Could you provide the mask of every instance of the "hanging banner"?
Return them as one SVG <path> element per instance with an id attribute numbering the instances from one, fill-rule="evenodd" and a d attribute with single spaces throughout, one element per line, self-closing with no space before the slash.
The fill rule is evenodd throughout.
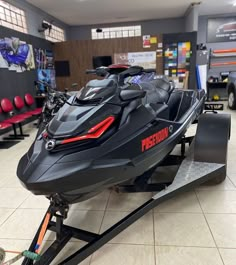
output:
<path id="1" fill-rule="evenodd" d="M 140 66 L 144 68 L 145 69 L 156 69 L 156 53 L 155 51 L 153 52 L 138 52 L 126 53 L 122 53 L 114 54 L 114 63 L 117 64 L 126 64 L 134 66 Z"/>
<path id="2" fill-rule="evenodd" d="M 23 72 L 27 70 L 35 69 L 35 64 L 33 50 L 32 45 L 27 44 L 24 42 L 19 40 L 19 38 L 11 37 L 13 38 L 6 38 L 0 39 L 0 68 L 7 68 L 12 71 L 21 72 Z"/>
<path id="3" fill-rule="evenodd" d="M 143 48 L 150 48 L 151 46 L 151 36 L 149 35 L 144 35 L 143 38 Z"/>
<path id="4" fill-rule="evenodd" d="M 208 26 L 207 41 L 210 42 L 223 42 L 236 41 L 236 18 L 235 16 L 233 17 L 228 17 L 216 18 L 208 19 Z"/>

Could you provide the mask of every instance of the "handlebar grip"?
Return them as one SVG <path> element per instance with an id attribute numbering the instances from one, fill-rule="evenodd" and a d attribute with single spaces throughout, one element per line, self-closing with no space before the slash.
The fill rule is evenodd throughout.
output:
<path id="1" fill-rule="evenodd" d="M 150 73 L 155 72 L 156 74 L 156 69 L 150 69 L 152 68 L 148 69 L 143 69 L 143 72 L 146 73 Z"/>
<path id="2" fill-rule="evenodd" d="M 86 74 L 96 74 L 96 70 L 92 69 L 92 70 L 87 69 L 89 70 L 86 70 Z"/>

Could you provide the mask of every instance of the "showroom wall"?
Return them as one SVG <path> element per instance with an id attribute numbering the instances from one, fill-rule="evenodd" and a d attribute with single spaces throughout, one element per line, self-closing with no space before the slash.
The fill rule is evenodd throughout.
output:
<path id="1" fill-rule="evenodd" d="M 86 69 L 90 69 L 93 68 L 93 56 L 112 56 L 114 60 L 114 53 L 140 52 L 145 51 L 156 51 L 157 49 L 161 51 L 161 56 L 157 56 L 156 61 L 156 69 L 158 74 L 164 74 L 163 63 L 162 49 L 158 48 L 158 44 L 165 47 L 165 44 L 171 44 L 177 42 L 182 42 L 191 41 L 193 53 L 191 57 L 190 66 L 190 75 L 189 82 L 191 88 L 193 88 L 195 83 L 195 74 L 196 56 L 195 58 L 197 32 L 188 33 L 152 34 L 157 37 L 158 43 L 150 45 L 150 48 L 143 48 L 143 41 L 142 37 L 123 38 L 94 40 L 78 40 L 56 43 L 54 46 L 55 61 L 69 61 L 70 67 L 70 76 L 56 78 L 58 88 L 63 91 L 65 87 L 70 87 L 72 83 L 78 83 L 79 88 L 83 87 L 93 76 L 85 74 Z"/>
<path id="2" fill-rule="evenodd" d="M 175 33 L 184 32 L 185 30 L 185 18 L 175 18 L 171 19 L 150 20 L 146 21 L 131 22 L 123 23 L 117 23 L 101 25 L 94 25 L 76 26 L 70 27 L 68 33 L 68 40 L 87 40 L 91 39 L 91 29 L 94 28 L 112 27 L 116 27 L 134 25 L 141 25 L 142 27 L 142 35 L 155 35 L 159 33 Z"/>
<path id="3" fill-rule="evenodd" d="M 27 71 L 20 73 L 15 72 L 17 71 L 9 71 L 11 70 L 0 68 L 0 81 L 1 79 L 0 88 L 0 100 L 4 97 L 12 98 L 17 95 L 24 96 L 24 94 L 28 92 L 34 95 L 35 94 L 34 81 L 37 80 L 37 69 L 33 70 Z M 34 48 L 39 48 L 52 50 L 52 44 L 44 39 L 40 38 L 30 35 L 22 33 L 0 26 L 0 38 L 9 37 L 16 37 L 23 41 L 24 41 L 28 44 L 32 44 Z"/>
<path id="4" fill-rule="evenodd" d="M 60 27 L 64 29 L 66 34 L 66 38 L 67 38 L 68 30 L 68 26 L 64 23 L 56 19 L 48 14 L 44 12 L 40 9 L 30 4 L 24 0 L 4 0 L 11 4 L 24 10 L 26 14 L 26 17 L 28 29 L 28 33 L 31 35 L 36 36 L 42 38 L 44 38 L 44 34 L 38 32 L 38 29 L 44 19 L 48 20 L 49 22 L 53 20 L 55 25 Z"/>
<path id="5" fill-rule="evenodd" d="M 101 40 L 83 40 L 69 41 L 55 44 L 54 47 L 55 61 L 69 61 L 70 67 L 70 76 L 66 77 L 56 77 L 57 86 L 60 90 L 64 90 L 65 87 L 70 87 L 72 83 L 78 83 L 78 87 L 81 88 L 92 78 L 98 78 L 93 76 L 85 74 L 85 70 L 93 68 L 93 56 L 111 56 L 113 57 L 115 53 L 138 52 L 147 51 L 155 51 L 157 46 L 153 45 L 149 48 L 143 48 L 143 44 L 142 37 L 133 37 L 131 38 L 105 39 Z M 163 74 L 163 57 L 157 57 L 157 71 L 159 74 Z M 162 43 L 162 34 L 156 34 L 158 41 Z"/>

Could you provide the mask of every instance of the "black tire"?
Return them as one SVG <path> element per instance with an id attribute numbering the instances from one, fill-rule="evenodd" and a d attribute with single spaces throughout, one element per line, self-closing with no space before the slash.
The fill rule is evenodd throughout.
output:
<path id="1" fill-rule="evenodd" d="M 228 105 L 230 109 L 235 110 L 236 108 L 236 98 L 235 87 L 232 87 L 228 92 Z"/>

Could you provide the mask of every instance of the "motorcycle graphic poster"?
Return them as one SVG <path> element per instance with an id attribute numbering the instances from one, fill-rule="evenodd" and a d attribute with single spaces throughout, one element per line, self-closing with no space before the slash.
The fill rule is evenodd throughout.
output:
<path id="1" fill-rule="evenodd" d="M 236 41 L 236 18 L 235 16 L 233 17 L 232 17 L 212 18 L 208 19 L 208 27 L 207 38 L 208 42 L 223 42 Z"/>
<path id="2" fill-rule="evenodd" d="M 47 92 L 45 86 L 41 83 L 45 83 L 49 84 L 52 88 L 56 88 L 55 71 L 54 69 L 39 69 L 37 70 L 38 74 L 38 81 L 41 82 L 37 85 L 39 86 L 39 90 L 44 93 L 45 92 Z"/>
<path id="3" fill-rule="evenodd" d="M 115 64 L 128 64 L 134 66 L 134 65 L 143 67 L 145 69 L 151 69 L 149 68 L 155 69 L 156 67 L 156 52 L 133 52 L 131 53 L 124 53 L 114 54 L 114 58 Z"/>
<path id="4" fill-rule="evenodd" d="M 8 38 L 0 39 L 0 68 L 7 68 L 11 71 L 15 71 L 20 73 L 25 71 L 28 70 L 35 69 L 35 64 L 33 50 L 32 45 L 27 44 L 24 42 L 18 39 L 19 38 L 11 37 L 13 38 Z"/>
<path id="5" fill-rule="evenodd" d="M 37 67 L 37 69 L 54 69 L 54 61 L 53 52 L 51 50 L 47 50 L 38 48 L 35 48 L 35 56 Z"/>
<path id="6" fill-rule="evenodd" d="M 45 51 L 46 55 L 46 68 L 49 69 L 54 69 L 54 63 L 53 52 L 49 50 L 47 50 Z"/>
<path id="7" fill-rule="evenodd" d="M 46 69 L 47 60 L 46 55 L 46 51 L 44 49 L 36 48 L 35 47 L 36 63 L 37 69 Z"/>

